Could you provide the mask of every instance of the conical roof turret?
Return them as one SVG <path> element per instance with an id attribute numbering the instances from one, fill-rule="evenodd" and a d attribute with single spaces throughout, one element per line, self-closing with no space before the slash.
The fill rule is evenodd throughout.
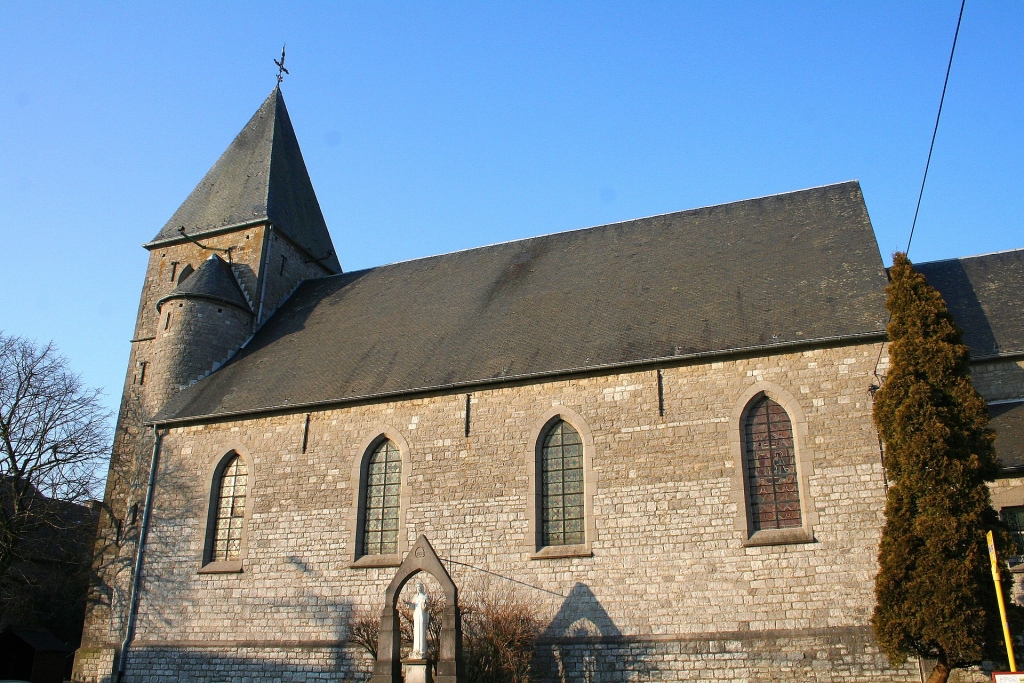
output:
<path id="1" fill-rule="evenodd" d="M 169 294 L 158 301 L 157 306 L 158 311 L 166 300 L 176 298 L 200 298 L 236 306 L 248 312 L 252 311 L 228 263 L 214 253 L 193 274 L 183 281 Z"/>
<path id="2" fill-rule="evenodd" d="M 276 87 L 227 149 L 147 247 L 213 232 L 221 232 L 230 228 L 265 221 L 284 233 L 313 259 L 340 273 L 341 268 L 298 144 L 280 89 Z"/>

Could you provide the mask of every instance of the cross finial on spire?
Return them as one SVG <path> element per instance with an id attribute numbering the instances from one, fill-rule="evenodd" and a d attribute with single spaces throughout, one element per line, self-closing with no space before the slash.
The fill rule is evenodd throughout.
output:
<path id="1" fill-rule="evenodd" d="M 278 87 L 279 87 L 283 79 L 283 74 L 289 74 L 289 71 L 284 67 L 285 59 L 285 44 L 282 47 L 281 59 L 279 61 L 275 59 L 274 62 L 278 67 L 277 81 Z"/>

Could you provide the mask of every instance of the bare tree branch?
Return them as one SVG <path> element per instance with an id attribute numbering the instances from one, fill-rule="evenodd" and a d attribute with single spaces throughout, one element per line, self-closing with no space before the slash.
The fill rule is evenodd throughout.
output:
<path id="1" fill-rule="evenodd" d="M 101 391 L 84 387 L 80 377 L 69 369 L 67 360 L 57 352 L 52 343 L 40 348 L 27 339 L 0 334 L 0 583 L 6 584 L 17 578 L 16 563 L 49 559 L 61 555 L 60 531 L 69 530 L 82 522 L 69 512 L 68 503 L 84 503 L 96 497 L 100 470 L 110 445 L 109 415 L 100 403 Z"/>

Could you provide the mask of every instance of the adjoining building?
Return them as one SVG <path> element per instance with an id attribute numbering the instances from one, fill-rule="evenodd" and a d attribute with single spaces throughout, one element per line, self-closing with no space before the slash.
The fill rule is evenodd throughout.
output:
<path id="1" fill-rule="evenodd" d="M 543 680 L 751 679 L 840 681 L 921 680 L 917 662 L 892 670 L 875 644 L 869 626 L 886 484 L 872 413 L 872 389 L 886 369 L 884 289 L 888 280 L 858 182 L 850 182 L 522 240 L 344 273 L 312 187 L 279 88 L 275 91 L 152 242 L 111 463 L 106 503 L 117 519 L 103 520 L 97 545 L 98 582 L 75 667 L 76 680 L 107 681 L 121 665 L 128 681 L 355 680 L 369 674 L 370 660 L 347 639 L 353 616 L 381 610 L 384 590 L 412 540 L 425 533 L 457 582 L 510 580 L 549 617 L 536 660 Z M 1010 520 L 1024 512 L 1024 250 L 919 266 L 946 297 L 972 348 L 977 386 L 992 405 L 1006 477 L 994 484 L 994 498 Z M 139 533 L 148 526 L 137 586 L 132 581 Z"/>

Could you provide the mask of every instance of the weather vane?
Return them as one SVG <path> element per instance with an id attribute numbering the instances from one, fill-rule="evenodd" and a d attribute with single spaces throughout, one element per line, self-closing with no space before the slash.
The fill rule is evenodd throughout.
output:
<path id="1" fill-rule="evenodd" d="M 289 71 L 284 67 L 285 59 L 285 44 L 282 47 L 281 59 L 279 61 L 275 59 L 274 62 L 278 67 L 277 81 L 278 87 L 279 87 L 283 79 L 283 74 L 289 74 Z"/>

